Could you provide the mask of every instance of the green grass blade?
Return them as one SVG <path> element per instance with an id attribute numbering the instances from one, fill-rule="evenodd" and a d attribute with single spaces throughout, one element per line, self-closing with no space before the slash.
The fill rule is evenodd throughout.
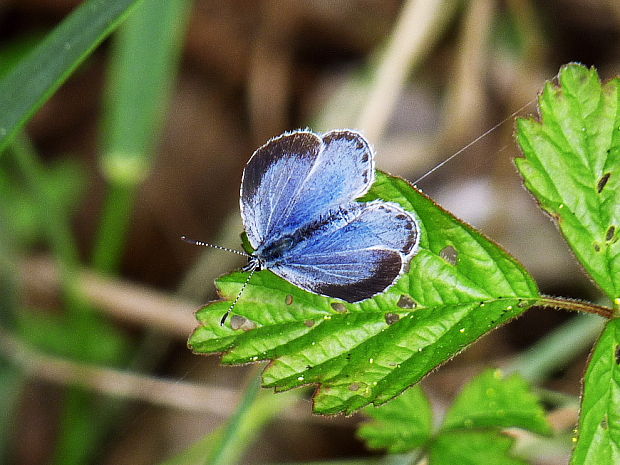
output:
<path id="1" fill-rule="evenodd" d="M 191 3 L 187 0 L 145 0 L 118 32 L 111 57 L 110 70 L 105 102 L 105 114 L 102 134 L 103 144 L 103 154 L 100 163 L 104 176 L 108 182 L 108 191 L 93 253 L 93 264 L 96 269 L 103 272 L 113 272 L 118 268 L 133 207 L 136 188 L 148 174 L 159 139 L 165 112 L 176 73 Z"/>
<path id="2" fill-rule="evenodd" d="M 365 201 L 378 197 L 400 203 L 404 208 L 417 214 L 421 224 L 421 250 L 411 263 L 408 272 L 389 290 L 364 302 L 352 304 L 305 292 L 267 271 L 256 272 L 235 308 L 235 314 L 225 326 L 220 326 L 220 319 L 230 305 L 229 301 L 215 302 L 199 311 L 197 316 L 201 323 L 189 340 L 194 351 L 203 353 L 226 352 L 222 359 L 223 363 L 246 363 L 269 359 L 273 360 L 262 375 L 264 384 L 281 390 L 316 383 L 322 387 L 314 396 L 314 409 L 320 413 L 352 412 L 371 403 L 381 404 L 392 398 L 489 331 L 524 312 L 539 296 L 536 284 L 519 263 L 495 244 L 439 207 L 405 181 L 378 172 L 376 182 Z M 221 295 L 233 300 L 248 274 L 234 273 L 217 280 Z"/>
<path id="3" fill-rule="evenodd" d="M 103 141 L 104 153 L 102 163 L 104 177 L 113 183 L 138 184 L 147 175 L 169 100 L 185 35 L 185 28 L 191 3 L 187 0 L 145 0 L 119 30 L 115 37 L 105 101 L 105 117 L 103 129 Z"/>
<path id="4" fill-rule="evenodd" d="M 103 39 L 107 37 L 130 12 L 132 7 L 141 0 L 87 0 L 64 20 L 36 47 L 0 80 L 0 148 L 0 152 L 5 149 L 16 133 L 58 88 Z"/>
<path id="5" fill-rule="evenodd" d="M 608 464 L 620 464 L 620 319 L 614 319 L 608 322 L 592 353 L 584 379 L 584 387 L 576 446 L 571 461 L 571 465 Z"/>
<path id="6" fill-rule="evenodd" d="M 580 65 L 572 64 L 561 68 L 558 86 L 548 82 L 539 100 L 541 120 L 519 119 L 516 137 L 524 156 L 515 160 L 527 188 L 536 198 L 541 206 L 556 222 L 575 255 L 592 278 L 612 301 L 620 296 L 620 185 L 620 106 L 619 77 L 602 84 L 595 69 L 589 69 Z"/>

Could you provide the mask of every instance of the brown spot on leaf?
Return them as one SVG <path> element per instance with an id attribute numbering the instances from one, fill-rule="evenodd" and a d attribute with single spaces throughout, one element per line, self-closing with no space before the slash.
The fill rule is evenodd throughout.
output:
<path id="1" fill-rule="evenodd" d="M 607 172 L 609 173 L 605 173 L 599 180 L 597 186 L 597 192 L 600 193 L 602 193 L 601 192 L 607 183 L 610 177 L 611 173 Z"/>
<path id="2" fill-rule="evenodd" d="M 613 225 L 609 227 L 606 234 L 606 241 L 610 241 L 614 238 L 615 232 L 615 225 L 614 227 Z"/>
<path id="3" fill-rule="evenodd" d="M 231 328 L 234 330 L 241 330 L 248 331 L 256 328 L 256 324 L 252 321 L 242 316 L 238 315 L 233 315 L 231 319 Z"/>
<path id="4" fill-rule="evenodd" d="M 444 260 L 452 265 L 456 264 L 458 260 L 458 251 L 452 246 L 451 245 L 444 247 L 440 252 L 440 257 L 444 259 Z"/>
<path id="5" fill-rule="evenodd" d="M 331 307 L 337 312 L 341 313 L 345 313 L 347 310 L 346 306 L 342 303 L 338 302 L 333 302 L 332 304 L 331 302 Z"/>
<path id="6" fill-rule="evenodd" d="M 417 304 L 413 298 L 408 295 L 401 295 L 397 303 L 398 307 L 407 309 L 411 309 L 416 308 Z"/>

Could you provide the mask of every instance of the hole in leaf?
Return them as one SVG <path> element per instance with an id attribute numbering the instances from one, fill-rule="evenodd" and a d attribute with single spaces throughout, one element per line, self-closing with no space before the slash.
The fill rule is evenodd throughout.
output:
<path id="1" fill-rule="evenodd" d="M 616 348 L 615 354 L 616 364 L 620 365 L 620 345 L 617 345 Z"/>
<path id="2" fill-rule="evenodd" d="M 418 305 L 417 304 L 413 298 L 408 295 L 401 295 L 397 303 L 397 306 L 401 308 L 410 309 L 414 308 Z"/>
<path id="3" fill-rule="evenodd" d="M 335 303 L 331 303 L 331 307 L 337 312 L 342 313 L 346 312 L 347 310 L 346 306 L 344 304 L 337 302 L 333 302 Z"/>
<path id="4" fill-rule="evenodd" d="M 400 317 L 398 314 L 394 313 L 386 313 L 385 316 L 385 320 L 388 325 L 391 325 L 399 321 Z"/>
<path id="5" fill-rule="evenodd" d="M 606 234 L 606 241 L 610 241 L 614 238 L 615 232 L 615 225 L 614 227 L 613 225 L 609 227 Z"/>
<path id="6" fill-rule="evenodd" d="M 597 192 L 600 193 L 602 193 L 601 192 L 607 183 L 610 177 L 611 173 L 605 173 L 599 180 L 597 186 Z"/>
<path id="7" fill-rule="evenodd" d="M 291 305 L 293 303 L 293 299 L 294 300 L 292 295 L 287 295 L 285 298 L 285 304 L 287 305 Z"/>
<path id="8" fill-rule="evenodd" d="M 231 319 L 231 328 L 234 330 L 241 330 L 248 331 L 256 328 L 256 324 L 252 321 L 246 318 L 239 315 L 234 315 Z"/>
<path id="9" fill-rule="evenodd" d="M 600 252 L 601 248 L 599 244 L 598 243 L 594 243 L 593 245 L 595 252 Z"/>
<path id="10" fill-rule="evenodd" d="M 458 253 L 456 249 L 452 246 L 451 245 L 443 248 L 440 252 L 440 257 L 444 259 L 444 260 L 452 265 L 456 264 L 458 260 Z"/>

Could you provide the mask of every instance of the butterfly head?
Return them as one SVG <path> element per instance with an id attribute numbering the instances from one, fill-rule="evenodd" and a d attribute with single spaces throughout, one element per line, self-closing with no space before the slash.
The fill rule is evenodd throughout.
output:
<path id="1" fill-rule="evenodd" d="M 248 258 L 248 263 L 242 267 L 242 271 L 246 272 L 250 272 L 259 271 L 265 268 L 265 264 L 263 259 L 256 255 L 250 255 Z"/>

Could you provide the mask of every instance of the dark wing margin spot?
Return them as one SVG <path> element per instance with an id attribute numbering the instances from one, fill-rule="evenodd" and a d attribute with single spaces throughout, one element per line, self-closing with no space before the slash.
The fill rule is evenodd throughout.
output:
<path id="1" fill-rule="evenodd" d="M 398 252 L 391 250 L 377 250 L 376 253 L 380 255 L 380 259 L 377 263 L 371 277 L 347 285 L 325 284 L 317 287 L 315 292 L 325 295 L 341 299 L 350 303 L 355 303 L 369 298 L 383 291 L 394 282 L 400 273 L 402 268 L 402 260 L 401 256 Z"/>
<path id="2" fill-rule="evenodd" d="M 360 134 L 356 132 L 345 130 L 337 130 L 331 131 L 323 135 L 322 139 L 325 145 L 329 145 L 331 143 L 335 140 L 344 139 L 350 142 L 355 141 L 356 142 L 355 147 L 356 150 L 362 150 L 365 152 L 362 156 L 362 161 L 366 163 L 369 159 L 372 152 L 371 148 L 365 138 Z"/>
<path id="3" fill-rule="evenodd" d="M 418 242 L 419 230 L 415 221 L 411 216 L 407 216 L 405 220 L 406 220 L 405 228 L 409 233 L 408 241 L 405 244 L 401 251 L 405 255 L 409 255 L 414 248 Z"/>

